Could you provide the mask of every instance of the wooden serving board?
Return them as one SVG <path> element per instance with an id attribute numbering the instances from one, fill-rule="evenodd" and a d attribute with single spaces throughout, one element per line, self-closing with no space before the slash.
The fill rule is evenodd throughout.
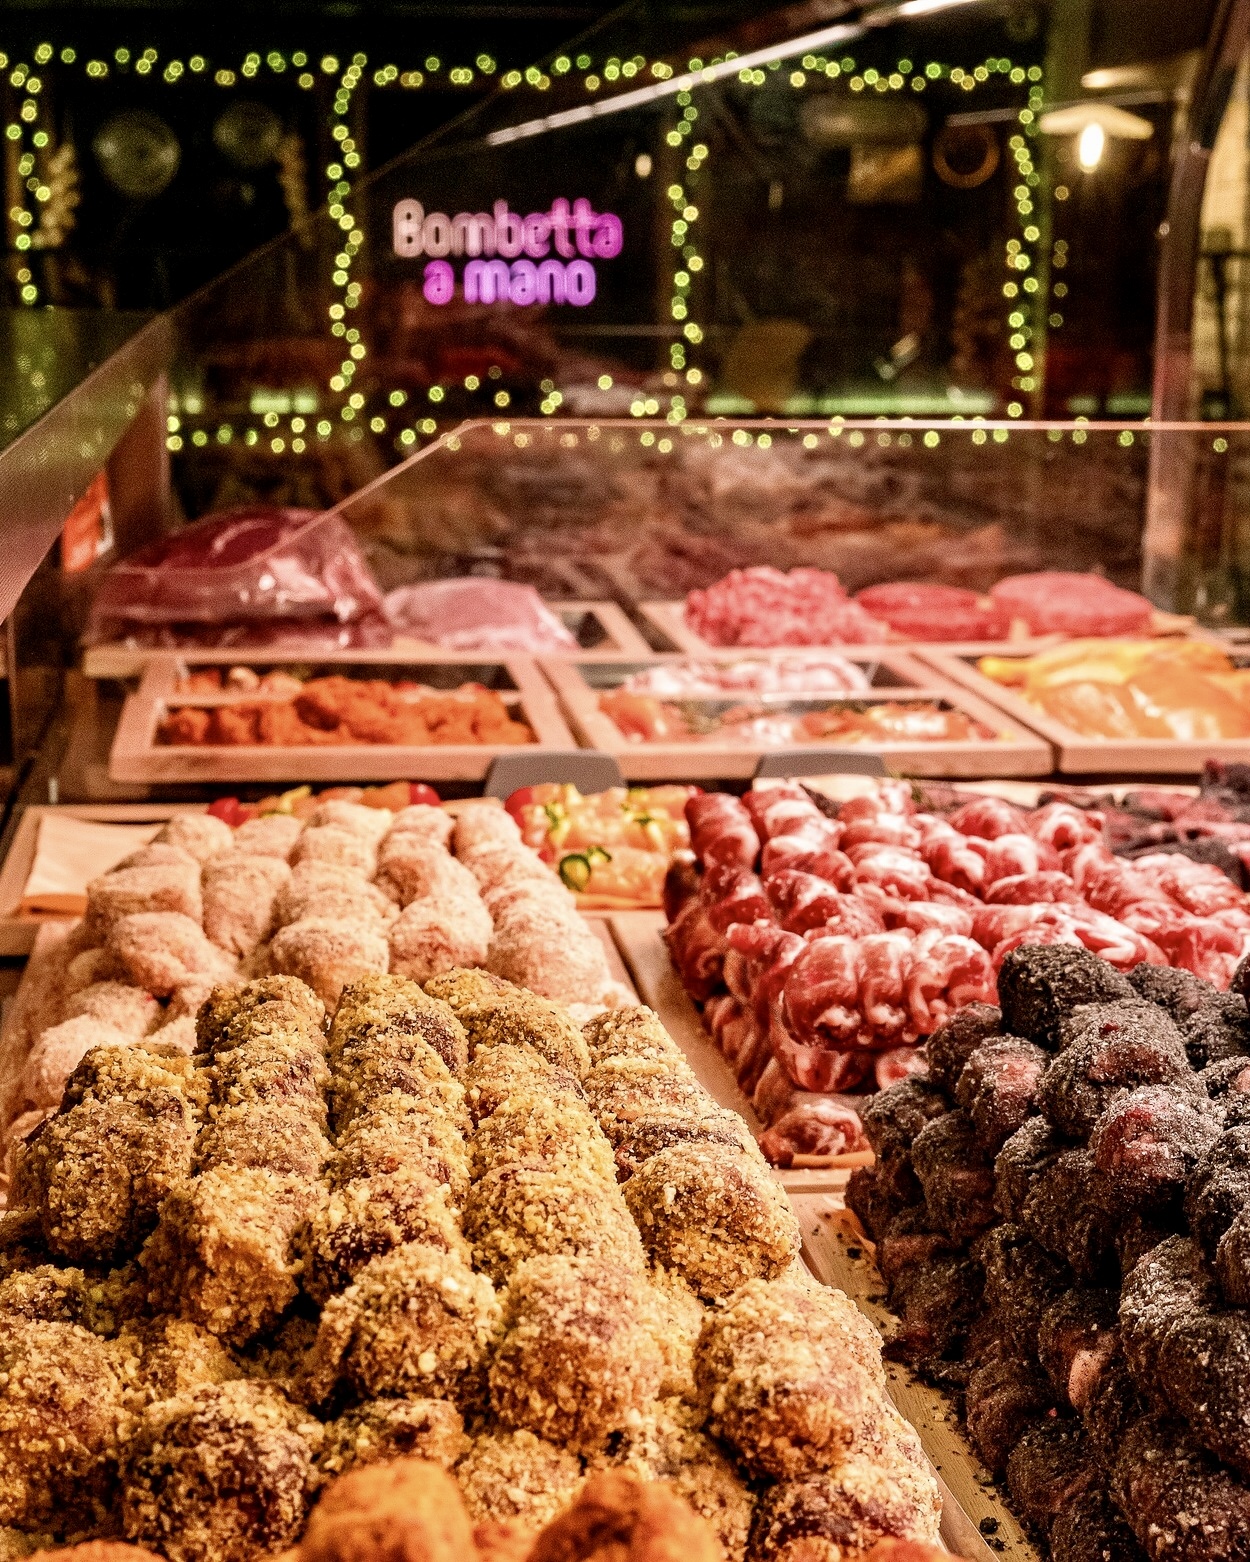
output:
<path id="1" fill-rule="evenodd" d="M 684 1053 L 699 1082 L 719 1104 L 743 1117 L 757 1138 L 764 1130 L 750 1101 L 743 1095 L 732 1069 L 704 1028 L 697 1010 L 681 986 L 660 935 L 664 922 L 663 913 L 655 911 L 614 913 L 608 920 L 641 1001 L 653 1009 Z M 853 1167 L 872 1163 L 872 1152 L 858 1152 L 824 1159 L 818 1164 L 776 1170 L 782 1184 L 790 1193 L 808 1193 L 842 1189 Z"/>
<path id="2" fill-rule="evenodd" d="M 958 1555 L 983 1562 L 1041 1562 L 1041 1554 L 999 1496 L 991 1478 L 959 1426 L 954 1411 L 939 1391 L 919 1381 L 905 1365 L 885 1362 L 891 1398 L 915 1430 L 944 1487 L 945 1508 L 942 1529 L 944 1542 Z M 792 1199 L 802 1230 L 804 1260 L 817 1279 L 846 1293 L 883 1334 L 892 1330 L 892 1316 L 884 1304 L 884 1284 L 873 1263 L 872 1244 L 866 1241 L 854 1215 L 845 1208 L 841 1195 L 806 1195 Z"/>
<path id="3" fill-rule="evenodd" d="M 992 776 L 1043 776 L 1053 771 L 1052 749 L 1036 733 L 966 687 L 934 675 L 933 670 L 901 648 L 855 648 L 822 652 L 864 666 L 872 686 L 866 692 L 740 696 L 740 702 L 782 709 L 799 701 L 826 706 L 852 701 L 877 700 L 932 701 L 963 712 L 1004 738 L 933 742 L 908 741 L 844 745 L 847 756 L 878 755 L 889 771 L 912 776 L 950 779 Z M 613 755 L 631 781 L 751 779 L 763 755 L 783 752 L 757 743 L 732 743 L 710 736 L 703 741 L 640 742 L 629 739 L 599 708 L 599 696 L 623 681 L 629 670 L 682 658 L 658 655 L 643 662 L 624 663 L 617 684 L 608 681 L 610 659 L 542 658 L 539 663 L 560 700 L 562 708 L 582 744 Z M 700 660 L 774 659 L 788 653 L 708 650 Z M 721 695 L 673 702 L 707 709 L 730 704 L 735 696 Z M 840 749 L 836 738 L 810 745 L 794 745 L 796 755 L 806 748 Z M 821 649 L 809 653 L 820 659 Z"/>
<path id="4" fill-rule="evenodd" d="M 170 707 L 208 707 L 253 702 L 265 696 L 233 693 L 180 695 L 178 688 L 185 662 L 175 654 L 167 653 L 148 662 L 138 690 L 127 697 L 110 753 L 109 774 L 112 780 L 150 784 L 179 784 L 264 782 L 360 783 L 397 780 L 458 781 L 482 780 L 495 756 L 519 751 L 516 746 L 368 744 L 282 747 L 258 745 L 221 746 L 164 744 L 157 741 L 158 726 Z M 465 669 L 465 677 L 502 671 L 512 687 L 499 690 L 513 717 L 527 721 L 538 740 L 526 750 L 545 748 L 567 750 L 576 747 L 550 689 L 531 658 L 458 658 L 454 665 Z M 298 659 L 279 655 L 253 658 L 253 666 L 282 667 Z M 409 662 L 404 670 L 419 680 L 423 664 Z M 318 658 L 317 666 L 332 670 L 341 658 Z M 449 663 L 427 663 L 432 674 Z M 373 658 L 357 656 L 350 664 L 370 663 Z"/>
<path id="5" fill-rule="evenodd" d="M 917 648 L 916 655 L 933 669 L 938 678 L 963 688 L 1013 721 L 1044 739 L 1054 749 L 1058 773 L 1072 776 L 1116 774 L 1146 776 L 1192 776 L 1201 772 L 1206 759 L 1250 763 L 1250 738 L 1224 740 L 1132 739 L 1104 739 L 1087 737 L 1062 724 L 1012 690 L 983 675 L 976 666 L 976 656 L 943 650 Z M 988 653 L 1004 659 L 1030 654 L 1016 646 L 997 648 Z M 1228 645 L 1229 654 L 1250 662 L 1250 653 Z"/>
<path id="6" fill-rule="evenodd" d="M 290 662 L 327 660 L 405 666 L 413 661 L 438 662 L 461 662 L 484 654 L 453 650 L 409 636 L 396 635 L 389 648 L 376 650 L 337 650 L 327 654 L 312 647 L 303 653 L 298 646 L 286 648 L 239 647 L 227 648 L 142 649 L 115 642 L 85 648 L 82 663 L 83 674 L 90 679 L 128 680 L 141 677 L 150 660 L 174 654 L 187 666 L 247 666 L 257 661 L 267 663 L 282 655 Z M 643 636 L 616 602 L 595 599 L 574 598 L 546 603 L 576 636 L 583 631 L 591 642 L 572 654 L 584 657 L 649 655 L 651 650 Z"/>

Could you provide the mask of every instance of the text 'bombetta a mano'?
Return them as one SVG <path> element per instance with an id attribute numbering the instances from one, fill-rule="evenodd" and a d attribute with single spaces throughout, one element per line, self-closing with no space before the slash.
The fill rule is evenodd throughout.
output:
<path id="1" fill-rule="evenodd" d="M 587 199 L 578 197 L 571 204 L 562 197 L 553 201 L 549 210 L 522 215 L 510 210 L 505 200 L 494 201 L 492 212 L 428 213 L 416 199 L 400 200 L 393 209 L 393 250 L 401 257 L 430 256 L 423 275 L 423 293 L 429 304 L 446 305 L 456 296 L 456 272 L 446 256 L 468 256 L 463 273 L 463 298 L 468 303 L 558 304 L 587 305 L 596 297 L 597 279 L 593 260 L 617 257 L 623 246 L 622 220 L 613 213 L 596 213 Z"/>

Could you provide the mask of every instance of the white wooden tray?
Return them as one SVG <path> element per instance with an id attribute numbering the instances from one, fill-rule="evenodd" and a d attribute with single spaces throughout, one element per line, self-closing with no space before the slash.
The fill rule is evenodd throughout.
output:
<path id="1" fill-rule="evenodd" d="M 965 742 L 908 742 L 846 745 L 847 754 L 879 755 L 889 771 L 923 777 L 1043 776 L 1052 772 L 1054 761 L 1051 748 L 1036 732 L 1005 715 L 1001 709 L 960 684 L 935 675 L 930 668 L 901 648 L 849 648 L 825 652 L 863 665 L 873 685 L 867 693 L 696 698 L 674 702 L 710 710 L 737 702 L 786 707 L 799 701 L 824 706 L 859 700 L 929 700 L 957 709 L 1005 736 L 1001 741 L 979 739 Z M 542 669 L 559 696 L 563 711 L 583 745 L 613 754 L 629 781 L 680 780 L 751 779 L 762 755 L 779 752 L 757 744 L 716 741 L 637 742 L 627 738 L 599 708 L 599 695 L 617 687 L 631 671 L 683 658 L 661 655 L 626 662 L 603 658 L 539 659 Z M 700 660 L 739 661 L 746 656 L 771 658 L 794 653 L 715 650 L 700 654 Z M 809 746 L 837 748 L 836 738 Z"/>
<path id="2" fill-rule="evenodd" d="M 449 650 L 429 642 L 398 634 L 389 648 L 376 650 L 332 651 L 328 659 L 313 652 L 254 647 L 214 648 L 187 648 L 174 651 L 130 647 L 120 642 L 87 647 L 83 653 L 82 669 L 87 678 L 123 680 L 141 677 L 150 660 L 173 654 L 188 666 L 248 666 L 254 662 L 267 663 L 284 654 L 289 661 L 324 660 L 404 666 L 415 660 L 427 662 L 463 662 L 466 652 Z M 616 602 L 575 598 L 547 603 L 580 642 L 579 656 L 630 656 L 651 654 L 647 641 Z"/>
<path id="3" fill-rule="evenodd" d="M 930 665 L 939 679 L 961 687 L 1045 740 L 1055 751 L 1057 772 L 1067 775 L 1162 775 L 1191 776 L 1200 773 L 1207 758 L 1250 763 L 1250 739 L 1198 741 L 1173 739 L 1114 739 L 1092 738 L 1073 731 L 1012 690 L 983 675 L 976 667 L 976 654 L 963 655 L 933 648 L 916 648 L 916 656 Z M 1030 653 L 1017 647 L 998 648 L 986 653 L 1005 659 Z M 1228 646 L 1229 654 L 1250 662 L 1250 653 Z"/>
<path id="4" fill-rule="evenodd" d="M 266 697 L 249 694 L 182 694 L 177 691 L 187 664 L 173 653 L 150 659 L 138 688 L 125 702 L 110 754 L 109 775 L 115 781 L 173 784 L 306 781 L 320 783 L 373 782 L 395 780 L 481 780 L 497 754 L 518 752 L 517 748 L 486 744 L 452 745 L 233 746 L 164 744 L 158 741 L 158 727 L 170 708 L 210 707 L 253 702 Z M 499 692 L 515 718 L 528 722 L 537 742 L 524 747 L 568 749 L 576 746 L 548 686 L 531 658 L 479 659 L 461 657 L 455 662 L 407 663 L 404 672 L 420 681 L 477 680 L 501 685 Z M 292 665 L 295 657 L 252 658 L 253 667 Z M 344 664 L 337 657 L 318 659 L 316 666 L 331 672 Z M 356 658 L 348 666 L 374 665 L 371 658 Z"/>

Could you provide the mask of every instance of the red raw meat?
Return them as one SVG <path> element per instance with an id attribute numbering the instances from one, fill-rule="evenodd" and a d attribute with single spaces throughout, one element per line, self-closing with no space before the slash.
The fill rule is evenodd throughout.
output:
<path id="1" fill-rule="evenodd" d="M 578 641 L 532 586 L 483 577 L 454 577 L 397 588 L 385 597 L 385 614 L 395 630 L 452 650 L 497 652 L 566 653 L 578 650 Z"/>
<path id="2" fill-rule="evenodd" d="M 999 970 L 1006 955 L 1014 949 L 1023 945 L 1061 945 L 1083 947 L 1083 941 L 1078 935 L 1075 924 L 1070 921 L 1057 921 L 1052 923 L 1036 923 L 1019 929 L 1006 937 L 992 949 L 991 963 L 995 972 Z"/>
<path id="3" fill-rule="evenodd" d="M 985 882 L 987 850 L 985 843 L 960 834 L 941 820 L 926 826 L 919 852 L 927 866 L 938 879 L 974 894 L 979 894 Z"/>
<path id="4" fill-rule="evenodd" d="M 769 904 L 760 880 L 751 869 L 719 864 L 708 869 L 701 886 L 699 900 L 706 909 L 708 923 L 716 933 L 724 933 L 732 924 L 740 922 L 750 923 L 770 916 Z"/>
<path id="5" fill-rule="evenodd" d="M 833 935 L 808 941 L 786 973 L 783 1010 L 789 1032 L 802 1044 L 823 1049 L 846 1050 L 859 1044 L 865 1024 L 860 994 L 861 966 L 860 940 L 844 935 Z"/>
<path id="6" fill-rule="evenodd" d="M 674 966 L 687 992 L 698 1002 L 711 996 L 721 982 L 726 945 L 725 937 L 711 926 L 706 907 L 698 902 L 691 902 L 664 931 L 664 938 Z"/>
<path id="7" fill-rule="evenodd" d="M 857 1113 L 832 1095 L 792 1092 L 790 1106 L 766 1131 L 760 1140 L 761 1150 L 772 1164 L 783 1167 L 792 1166 L 797 1156 L 826 1158 L 868 1148 Z"/>
<path id="8" fill-rule="evenodd" d="M 924 900 L 936 898 L 935 889 L 937 882 L 922 859 L 902 849 L 869 843 L 856 848 L 849 855 L 855 867 L 855 884 L 876 885 L 885 891 L 907 899 Z"/>
<path id="9" fill-rule="evenodd" d="M 880 914 L 887 930 L 902 928 L 917 933 L 932 929 L 971 937 L 975 915 L 971 910 L 954 905 L 928 901 L 887 900 Z"/>
<path id="10" fill-rule="evenodd" d="M 815 875 L 842 890 L 849 889 L 854 880 L 854 866 L 845 854 L 835 849 L 811 848 L 803 844 L 803 837 L 783 837 L 765 843 L 761 859 L 761 875 L 767 877 L 776 872 L 790 869 Z"/>
<path id="11" fill-rule="evenodd" d="M 843 851 L 849 852 L 851 847 L 868 843 L 875 843 L 913 849 L 921 843 L 921 831 L 911 819 L 898 814 L 880 814 L 869 818 L 857 819 L 846 825 L 841 834 L 840 846 Z"/>
<path id="12" fill-rule="evenodd" d="M 909 782 L 897 780 L 886 780 L 878 783 L 875 791 L 847 800 L 839 809 L 837 822 L 845 827 L 857 820 L 877 817 L 881 815 L 912 815 L 916 813 L 915 803 Z"/>
<path id="13" fill-rule="evenodd" d="M 986 904 L 1019 906 L 1041 903 L 1077 902 L 1081 897 L 1068 875 L 1058 871 L 1040 871 L 1007 876 L 999 879 L 987 890 Z"/>
<path id="14" fill-rule="evenodd" d="M 965 588 L 917 583 L 890 583 L 870 587 L 857 593 L 855 601 L 875 618 L 885 623 L 899 636 L 920 641 L 943 642 L 1005 638 L 1010 628 L 1009 615 L 995 602 Z"/>
<path id="15" fill-rule="evenodd" d="M 930 1035 L 954 1013 L 972 1003 L 994 1003 L 996 994 L 994 971 L 986 952 L 971 938 L 929 930 L 916 938 L 910 952 L 910 966 L 906 986 L 906 999 L 912 1035 Z"/>
<path id="16" fill-rule="evenodd" d="M 1160 947 L 1144 933 L 1113 917 L 1078 904 L 1064 907 L 1064 911 L 1070 913 L 1077 935 L 1082 943 L 1118 969 L 1127 971 L 1142 963 L 1165 965 L 1171 963 Z"/>
<path id="17" fill-rule="evenodd" d="M 761 857 L 764 873 L 772 872 L 772 867 L 792 867 L 791 859 L 807 851 L 838 851 L 842 836 L 841 828 L 826 818 L 806 818 L 801 822 L 797 820 L 785 831 L 775 831 L 764 839 L 764 853 Z"/>
<path id="18" fill-rule="evenodd" d="M 352 529 L 339 516 L 255 503 L 216 513 L 151 543 L 114 566 L 105 574 L 93 601 L 88 641 L 122 637 L 132 625 L 236 625 L 278 620 L 291 630 L 290 620 L 324 620 L 323 627 L 344 625 L 381 614 L 383 597 Z"/>
<path id="19" fill-rule="evenodd" d="M 802 934 L 821 929 L 858 936 L 884 930 L 880 917 L 870 905 L 858 897 L 841 893 L 830 884 L 811 874 L 786 868 L 768 877 L 763 884 L 774 919 L 787 931 Z"/>
<path id="20" fill-rule="evenodd" d="M 1055 871 L 1060 868 L 1060 857 L 1055 849 L 1030 835 L 1021 833 L 999 836 L 990 844 L 986 854 L 985 869 L 985 882 L 991 885 L 1001 878 Z"/>
<path id="21" fill-rule="evenodd" d="M 1083 810 L 1063 802 L 1052 802 L 1037 810 L 1027 818 L 1025 829 L 1033 837 L 1060 852 L 1087 842 L 1103 842 L 1104 815 L 1096 810 Z"/>
<path id="22" fill-rule="evenodd" d="M 876 643 L 888 638 L 887 629 L 847 597 L 835 573 L 802 567 L 786 573 L 766 565 L 733 570 L 709 588 L 692 590 L 686 597 L 685 622 L 713 645 L 768 647 Z"/>
<path id="23" fill-rule="evenodd" d="M 913 944 L 918 942 L 908 932 L 898 931 L 871 935 L 860 940 L 860 1002 L 864 1018 L 871 1030 L 871 1046 L 887 1046 L 914 1039 L 915 1031 L 909 1032 L 909 1016 L 905 1001 L 905 988 L 909 978 Z"/>
<path id="24" fill-rule="evenodd" d="M 1007 577 L 992 588 L 991 595 L 1010 619 L 1022 619 L 1034 635 L 1057 632 L 1075 636 L 1088 635 L 1107 636 L 1145 633 L 1151 628 L 1154 608 L 1147 598 L 1118 588 L 1098 575 L 1052 571 L 1046 571 Z"/>
<path id="25" fill-rule="evenodd" d="M 1065 925 L 1072 919 L 1063 917 L 1061 908 L 1052 904 L 1033 903 L 1020 905 L 984 906 L 974 914 L 972 937 L 980 946 L 995 953 L 995 965 L 998 965 L 997 953 L 999 946 L 1009 939 L 1029 943 L 1029 938 L 1017 936 L 1035 929 Z M 1050 942 L 1054 940 L 1039 938 L 1037 942 Z"/>
<path id="26" fill-rule="evenodd" d="M 814 1092 L 839 1092 L 853 1090 L 870 1076 L 875 1054 L 864 1048 L 847 1050 L 800 1043 L 775 1014 L 770 1036 L 770 1043 L 776 1060 L 787 1076 L 802 1090 Z"/>
<path id="27" fill-rule="evenodd" d="M 965 804 L 953 813 L 947 821 L 952 829 L 963 835 L 990 840 L 997 839 L 1000 835 L 1030 833 L 1028 815 L 1004 800 L 985 796 Z"/>
<path id="28" fill-rule="evenodd" d="M 783 800 L 800 801 L 813 808 L 812 800 L 799 782 L 791 780 L 781 780 L 752 790 L 745 794 L 743 803 L 753 821 L 762 834 L 766 833 L 763 829 L 764 814 L 775 802 Z"/>
<path id="29" fill-rule="evenodd" d="M 769 801 L 762 807 L 748 808 L 748 812 L 756 826 L 761 839 L 802 832 L 805 828 L 823 829 L 826 834 L 835 837 L 833 844 L 838 844 L 843 828 L 841 822 L 829 818 L 806 795 L 796 796 L 779 791 L 769 795 Z"/>
<path id="30" fill-rule="evenodd" d="M 690 798 L 685 807 L 686 820 L 690 828 L 692 849 L 704 864 L 724 863 L 753 868 L 759 852 L 760 842 L 754 826 L 745 808 L 737 798 L 725 793 L 703 793 Z"/>
<path id="31" fill-rule="evenodd" d="M 1176 853 L 1160 853 L 1137 858 L 1134 865 L 1139 872 L 1183 908 L 1199 916 L 1209 916 L 1221 910 L 1245 908 L 1245 897 L 1220 870 L 1208 864 L 1196 862 Z"/>

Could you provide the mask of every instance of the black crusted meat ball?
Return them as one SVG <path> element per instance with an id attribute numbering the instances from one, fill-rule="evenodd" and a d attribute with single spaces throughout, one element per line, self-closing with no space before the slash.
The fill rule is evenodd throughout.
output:
<path id="1" fill-rule="evenodd" d="M 997 1211 L 1005 1220 L 1019 1222 L 1026 1202 L 1038 1175 L 1070 1146 L 1041 1116 L 1030 1119 L 1005 1142 L 994 1162 L 995 1189 L 994 1201 Z"/>
<path id="2" fill-rule="evenodd" d="M 1108 1021 L 1106 1034 L 1093 1034 L 1065 1049 L 1053 1062 L 1038 1087 L 1038 1104 L 1042 1115 L 1055 1129 L 1075 1141 L 1087 1139 L 1099 1117 L 1118 1093 L 1145 1085 L 1171 1085 L 1188 1088 L 1196 1095 L 1201 1091 L 1178 1040 L 1174 1045 L 1166 1038 L 1142 1033 L 1135 1024 L 1122 1024 L 1118 1020 Z"/>
<path id="3" fill-rule="evenodd" d="M 1250 1058 L 1236 1057 L 1209 1064 L 1199 1074 L 1199 1081 L 1212 1101 L 1222 1110 L 1225 1129 L 1250 1123 Z"/>
<path id="4" fill-rule="evenodd" d="M 1143 1554 L 1131 1530 L 1105 1491 L 1091 1486 L 1079 1493 L 1054 1519 L 1049 1534 L 1051 1562 L 1142 1562 Z"/>
<path id="5" fill-rule="evenodd" d="M 960 1074 L 955 1093 L 957 1105 L 968 1113 L 972 1120 L 978 1142 L 987 1153 L 994 1155 L 1036 1110 L 1037 1088 L 1050 1060 L 1049 1055 L 1034 1044 L 1014 1036 L 1002 1036 L 984 1042 L 971 1053 Z"/>
<path id="6" fill-rule="evenodd" d="M 1117 1335 L 1119 1294 L 1114 1288 L 1079 1288 L 1068 1290 L 1047 1305 L 1041 1315 L 1036 1338 L 1038 1358 L 1053 1387 L 1058 1402 L 1083 1412 L 1109 1359 L 1119 1347 Z"/>
<path id="7" fill-rule="evenodd" d="M 1100 1473 L 1080 1422 L 1071 1418 L 1049 1417 L 1027 1428 L 1007 1458 L 1006 1470 L 1008 1489 L 1018 1511 L 1038 1530 L 1048 1534 L 1057 1518 L 1100 1481 Z"/>
<path id="8" fill-rule="evenodd" d="M 1095 1124 L 1088 1147 L 1101 1174 L 1100 1193 L 1110 1199 L 1111 1212 L 1134 1210 L 1165 1217 L 1179 1205 L 1187 1182 L 1197 1163 L 1222 1131 L 1223 1114 L 1210 1098 L 1195 1091 L 1188 1083 L 1182 1088 L 1165 1085 L 1146 1085 L 1114 1097 Z"/>
<path id="9" fill-rule="evenodd" d="M 1179 1060 L 1186 1059 L 1183 1039 L 1177 1026 L 1161 1008 L 1137 996 L 1105 1003 L 1079 1005 L 1061 1021 L 1059 1035 L 1060 1052 L 1065 1051 L 1092 1039 L 1107 1039 L 1130 1034 L 1140 1041 L 1154 1043 Z"/>
<path id="10" fill-rule="evenodd" d="M 1054 1402 L 1049 1385 L 1039 1368 L 1026 1359 L 1003 1357 L 978 1368 L 969 1378 L 965 1403 L 965 1417 L 970 1437 L 985 1464 L 996 1473 L 1003 1471 L 1012 1452 L 1026 1431 L 1051 1411 Z"/>
<path id="11" fill-rule="evenodd" d="M 893 1220 L 909 1205 L 897 1196 L 876 1166 L 856 1168 L 851 1174 L 845 1192 L 845 1204 L 855 1214 L 868 1237 L 878 1242 Z M 919 1194 L 917 1187 L 917 1199 L 920 1209 Z"/>
<path id="12" fill-rule="evenodd" d="M 1214 985 L 1183 969 L 1142 963 L 1128 973 L 1128 981 L 1141 998 L 1165 1010 L 1174 1023 L 1180 1026 L 1200 1009 L 1222 995 Z"/>
<path id="13" fill-rule="evenodd" d="M 998 1007 L 976 1003 L 961 1009 L 929 1038 L 926 1048 L 930 1081 L 953 1099 L 959 1076 L 970 1054 L 985 1041 L 1003 1032 L 1002 1013 Z"/>
<path id="14" fill-rule="evenodd" d="M 898 1164 L 908 1165 L 911 1147 L 916 1136 L 927 1123 L 950 1109 L 950 1104 L 940 1090 L 925 1077 L 913 1077 L 902 1081 L 868 1098 L 860 1112 L 863 1129 L 879 1165 L 886 1167 Z"/>
<path id="15" fill-rule="evenodd" d="M 967 1242 L 994 1222 L 995 1214 L 993 1203 L 994 1175 L 991 1163 L 979 1147 L 971 1119 L 962 1111 L 953 1111 L 931 1121 L 918 1135 L 912 1146 L 912 1163 L 934 1225 L 958 1242 Z"/>
<path id="16" fill-rule="evenodd" d="M 1114 1240 L 1120 1217 L 1110 1212 L 1101 1177 L 1087 1149 L 1069 1149 L 1058 1156 L 1039 1173 L 1025 1202 L 1020 1222 L 1043 1247 L 1067 1262 L 1079 1279 L 1093 1283 L 1117 1267 Z"/>
<path id="17" fill-rule="evenodd" d="M 1036 1352 L 1042 1312 L 1069 1289 L 1073 1280 L 1066 1264 L 1038 1244 L 1022 1227 L 1006 1224 L 995 1227 L 978 1239 L 973 1252 L 985 1270 L 985 1302 L 995 1313 L 1009 1349 L 1022 1356 Z"/>
<path id="18" fill-rule="evenodd" d="M 922 1368 L 934 1361 L 963 1354 L 964 1343 L 983 1311 L 984 1271 L 980 1265 L 966 1256 L 953 1255 L 916 1263 L 898 1274 L 890 1293 L 891 1306 L 899 1318 L 898 1328 L 887 1348 L 889 1356 Z"/>
<path id="19" fill-rule="evenodd" d="M 1197 1070 L 1224 1059 L 1250 1056 L 1250 1016 L 1244 998 L 1237 994 L 1217 994 L 1213 999 L 1182 1022 L 1180 1026 L 1182 1036 L 1191 1065 Z"/>
<path id="20" fill-rule="evenodd" d="M 1024 1037 L 1049 1051 L 1058 1049 L 1060 1021 L 1078 1005 L 1113 1001 L 1136 996 L 1127 979 L 1104 960 L 1084 948 L 1059 945 L 1023 945 L 1009 952 L 1003 961 L 997 981 L 1004 1031 Z"/>
<path id="21" fill-rule="evenodd" d="M 1209 1260 L 1213 1261 L 1220 1241 L 1239 1213 L 1250 1201 L 1250 1126 L 1240 1126 L 1224 1131 L 1213 1143 L 1196 1166 L 1186 1188 L 1184 1210 L 1190 1229 Z"/>

